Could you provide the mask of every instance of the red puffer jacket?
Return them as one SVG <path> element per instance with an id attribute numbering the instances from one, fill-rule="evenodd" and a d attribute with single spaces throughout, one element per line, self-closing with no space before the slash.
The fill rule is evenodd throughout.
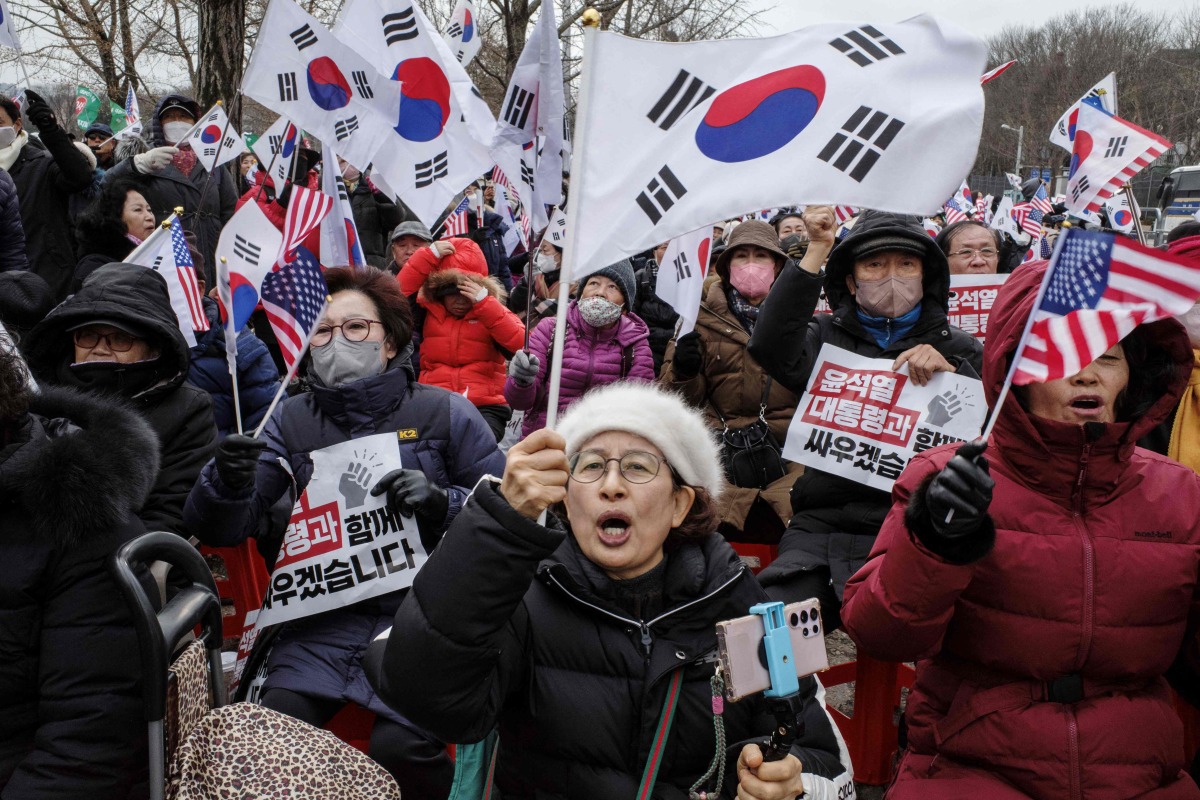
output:
<path id="1" fill-rule="evenodd" d="M 412 296 L 420 290 L 431 273 L 440 270 L 453 269 L 484 276 L 488 275 L 487 264 L 482 251 L 474 241 L 464 238 L 453 238 L 445 240 L 455 248 L 455 252 L 440 258 L 435 253 L 431 247 L 423 247 L 411 255 L 398 274 L 398 282 L 404 296 Z"/>
<path id="2" fill-rule="evenodd" d="M 864 651 L 880 659 L 918 661 L 916 683 L 907 703 L 909 746 L 889 798 L 1006 798 L 1198 800 L 1200 791 L 1184 771 L 1181 724 L 1173 709 L 1164 673 L 1174 664 L 1182 680 L 1195 681 L 1200 673 L 1200 482 L 1190 469 L 1135 446 L 1136 439 L 1172 412 L 1193 362 L 1187 339 L 1175 320 L 1144 325 L 1135 332 L 1151 355 L 1144 359 L 1132 354 L 1128 404 L 1145 399 L 1150 407 L 1130 422 L 1076 426 L 1031 416 L 1014 395 L 1004 404 L 986 454 L 996 483 L 989 514 L 995 529 L 995 546 L 971 564 L 950 563 L 922 547 L 905 523 L 905 507 L 922 503 L 927 482 L 955 454 L 954 446 L 935 448 L 913 459 L 893 490 L 894 503 L 867 564 L 847 583 L 842 617 L 847 631 Z M 994 404 L 1044 271 L 1043 263 L 1014 272 L 993 307 L 985 356 L 984 388 Z M 1156 356 L 1163 362 L 1157 372 L 1145 364 Z"/>
<path id="3" fill-rule="evenodd" d="M 523 347 L 525 327 L 519 318 L 504 305 L 505 293 L 496 279 L 466 273 L 457 269 L 445 269 L 429 274 L 417 300 L 426 310 L 420 354 L 421 364 L 420 383 L 441 387 L 463 395 L 476 406 L 507 405 L 503 392 L 506 376 L 506 359 L 500 348 L 512 353 Z M 464 317 L 457 318 L 450 314 L 441 300 L 433 299 L 441 287 L 457 285 L 464 277 L 487 289 L 489 295 L 474 304 Z"/>

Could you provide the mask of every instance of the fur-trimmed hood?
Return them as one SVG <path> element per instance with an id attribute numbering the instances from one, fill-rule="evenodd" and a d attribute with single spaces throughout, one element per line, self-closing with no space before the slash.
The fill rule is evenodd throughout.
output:
<path id="1" fill-rule="evenodd" d="M 53 537 L 63 544 L 75 542 L 92 530 L 110 529 L 134 516 L 144 503 L 159 472 L 159 443 L 149 424 L 126 404 L 107 396 L 86 394 L 70 389 L 45 386 L 31 401 L 31 407 L 12 444 L 0 450 L 0 506 L 14 505 L 39 537 Z"/>
<path id="2" fill-rule="evenodd" d="M 503 304 L 507 302 L 508 293 L 497 278 L 489 275 L 483 275 L 454 268 L 450 268 L 431 272 L 423 284 L 419 298 L 424 303 L 439 303 L 437 296 L 438 291 L 448 286 L 456 286 L 464 278 L 487 289 L 489 296 L 495 297 Z"/>

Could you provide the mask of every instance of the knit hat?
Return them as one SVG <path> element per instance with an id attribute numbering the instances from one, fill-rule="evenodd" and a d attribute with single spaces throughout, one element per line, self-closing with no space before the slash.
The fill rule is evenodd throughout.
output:
<path id="1" fill-rule="evenodd" d="M 602 269 L 594 271 L 579 279 L 579 296 L 581 296 L 588 279 L 594 276 L 602 276 L 608 278 L 618 285 L 625 299 L 625 306 L 626 310 L 632 311 L 636 300 L 636 279 L 631 263 L 627 258 Z"/>
<path id="2" fill-rule="evenodd" d="M 728 279 L 729 262 L 735 248 L 746 245 L 759 247 L 769 251 L 777 258 L 777 267 L 789 257 L 780 247 L 778 236 L 773 226 L 765 222 L 757 220 L 751 220 L 739 224 L 726 239 L 726 248 L 716 261 L 715 269 L 724 281 Z"/>
<path id="3" fill-rule="evenodd" d="M 426 226 L 419 221 L 412 220 L 401 222 L 391 233 L 389 241 L 393 242 L 406 235 L 411 235 L 422 239 L 427 242 L 432 242 L 433 238 L 432 234 Z"/>
<path id="4" fill-rule="evenodd" d="M 569 457 L 580 451 L 595 435 L 610 431 L 622 431 L 642 437 L 656 446 L 686 485 L 703 488 L 716 500 L 724 489 L 723 466 L 714 435 L 700 412 L 686 403 L 681 397 L 650 384 L 633 382 L 617 382 L 588 392 L 570 407 L 559 423 L 558 431 L 566 441 L 566 452 Z"/>

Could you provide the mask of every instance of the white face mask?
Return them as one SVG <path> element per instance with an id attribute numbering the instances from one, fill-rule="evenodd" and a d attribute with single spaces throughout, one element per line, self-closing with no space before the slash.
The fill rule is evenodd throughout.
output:
<path id="1" fill-rule="evenodd" d="M 6 148 L 13 144 L 17 137 L 17 133 L 14 127 L 10 126 L 0 127 L 0 148 Z"/>
<path id="2" fill-rule="evenodd" d="M 559 269 L 558 264 L 553 256 L 538 251 L 534 260 L 534 268 L 536 273 L 543 274 L 551 273 Z"/>
<path id="3" fill-rule="evenodd" d="M 193 123 L 187 122 L 168 122 L 162 126 L 164 138 L 168 143 L 173 145 L 178 143 L 193 127 Z"/>

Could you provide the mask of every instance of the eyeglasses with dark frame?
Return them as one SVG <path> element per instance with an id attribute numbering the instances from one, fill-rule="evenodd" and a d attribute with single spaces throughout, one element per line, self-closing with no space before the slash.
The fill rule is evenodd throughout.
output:
<path id="1" fill-rule="evenodd" d="M 312 333 L 310 342 L 311 346 L 319 348 L 328 345 L 332 340 L 334 331 L 341 329 L 341 336 L 350 342 L 363 342 L 370 336 L 371 325 L 383 323 L 379 321 L 362 318 L 346 319 L 341 325 L 320 324 Z"/>
<path id="2" fill-rule="evenodd" d="M 569 460 L 570 478 L 580 483 L 592 483 L 598 481 L 607 473 L 609 462 L 616 462 L 621 476 L 631 484 L 644 484 L 650 482 L 658 475 L 662 465 L 668 463 L 665 458 L 643 451 L 630 451 L 617 458 L 607 458 L 599 452 L 586 450 L 575 454 Z"/>
<path id="3" fill-rule="evenodd" d="M 137 342 L 142 341 L 142 338 L 120 330 L 114 330 L 110 333 L 102 334 L 93 329 L 86 328 L 73 331 L 73 340 L 75 345 L 85 349 L 94 349 L 102 339 L 112 352 L 129 352 Z"/>

